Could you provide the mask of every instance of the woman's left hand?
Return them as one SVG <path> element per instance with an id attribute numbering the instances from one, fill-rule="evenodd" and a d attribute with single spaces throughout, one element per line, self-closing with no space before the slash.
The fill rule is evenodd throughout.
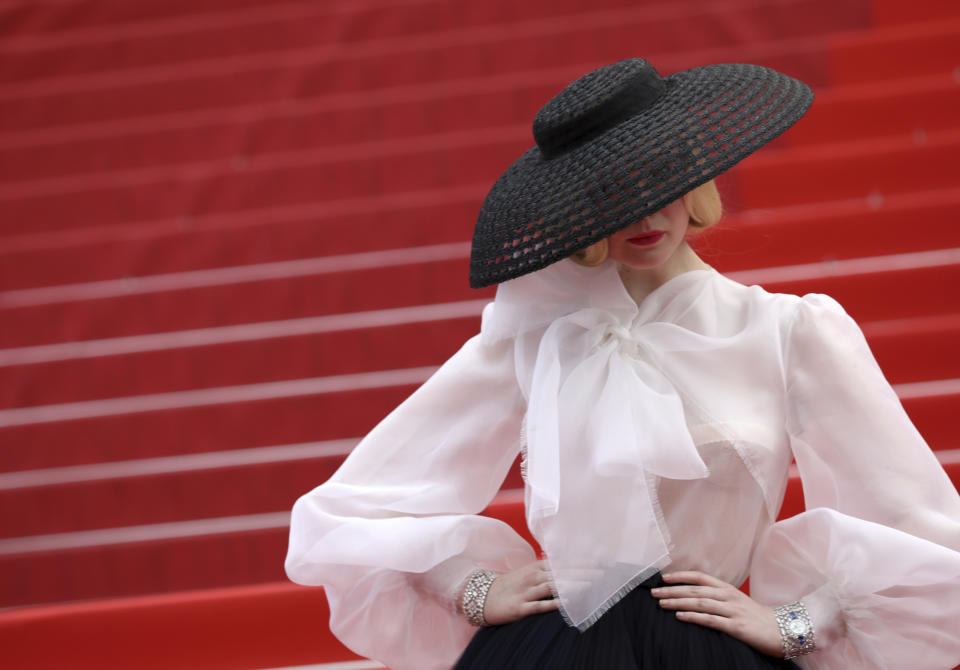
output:
<path id="1" fill-rule="evenodd" d="M 677 618 L 682 621 L 694 623 L 724 632 L 742 641 L 761 652 L 776 657 L 783 657 L 782 639 L 773 609 L 758 603 L 734 586 L 707 574 L 697 571 L 680 571 L 662 575 L 665 582 L 680 584 L 675 586 L 665 586 L 652 589 L 650 594 L 659 599 L 660 607 L 676 611 Z"/>

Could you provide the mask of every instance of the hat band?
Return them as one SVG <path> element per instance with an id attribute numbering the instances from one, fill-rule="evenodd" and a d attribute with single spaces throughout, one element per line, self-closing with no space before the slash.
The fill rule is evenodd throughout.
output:
<path id="1" fill-rule="evenodd" d="M 536 143 L 544 159 L 551 159 L 587 142 L 652 105 L 663 93 L 666 87 L 666 82 L 655 73 L 652 77 L 645 73 L 642 78 L 635 78 L 626 85 L 601 103 L 554 126 L 539 128 L 535 134 Z"/>

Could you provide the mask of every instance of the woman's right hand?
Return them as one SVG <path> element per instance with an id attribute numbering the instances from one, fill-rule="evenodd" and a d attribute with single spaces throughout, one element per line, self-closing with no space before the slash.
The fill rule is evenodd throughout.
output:
<path id="1" fill-rule="evenodd" d="M 499 575 L 489 587 L 484 605 L 484 618 L 489 625 L 502 625 L 535 614 L 559 609 L 559 600 L 551 597 L 550 574 L 544 560 L 529 563 L 510 572 Z"/>

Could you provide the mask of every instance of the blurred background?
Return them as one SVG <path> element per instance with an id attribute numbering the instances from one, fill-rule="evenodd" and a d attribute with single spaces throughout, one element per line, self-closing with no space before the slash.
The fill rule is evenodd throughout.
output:
<path id="1" fill-rule="evenodd" d="M 811 111 L 790 132 L 720 178 L 727 219 L 695 242 L 706 262 L 739 281 L 784 293 L 830 293 L 857 319 L 905 407 L 955 482 L 960 484 L 960 448 L 955 427 L 960 398 L 960 5 L 954 0 L 108 0 L 0 0 L 0 650 L 3 668 L 258 668 L 306 665 L 327 669 L 376 667 L 343 648 L 329 633 L 323 590 L 292 586 L 283 573 L 289 510 L 297 497 L 327 479 L 355 443 L 479 328 L 479 313 L 494 290 L 470 290 L 467 280 L 469 241 L 482 197 L 506 166 L 532 144 L 531 123 L 536 110 L 570 81 L 593 68 L 635 55 L 649 59 L 663 74 L 715 62 L 747 62 L 770 66 L 810 83 L 818 95 Z M 523 526 L 519 476 L 514 471 L 488 513 Z M 802 491 L 793 479 L 782 515 L 802 510 Z"/>

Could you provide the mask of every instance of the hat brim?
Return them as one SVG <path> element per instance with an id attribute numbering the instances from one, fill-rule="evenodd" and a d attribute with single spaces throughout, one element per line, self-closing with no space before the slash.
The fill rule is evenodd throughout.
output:
<path id="1" fill-rule="evenodd" d="M 470 262 L 470 285 L 477 288 L 505 281 L 548 266 L 656 212 L 698 186 L 714 178 L 785 131 L 803 116 L 813 101 L 813 92 L 806 84 L 769 68 L 744 64 L 722 64 L 694 68 L 665 77 L 666 91 L 651 105 L 581 145 L 546 160 L 537 145 L 526 151 L 502 174 L 487 195 L 476 224 Z"/>

